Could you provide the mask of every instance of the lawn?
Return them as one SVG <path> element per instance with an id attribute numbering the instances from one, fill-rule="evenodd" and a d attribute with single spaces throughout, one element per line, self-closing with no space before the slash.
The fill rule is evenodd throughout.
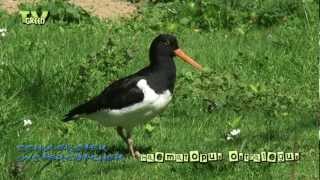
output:
<path id="1" fill-rule="evenodd" d="M 172 24 L 170 19 L 165 19 L 168 23 L 155 24 L 153 20 L 162 17 L 163 13 L 160 9 L 167 4 L 153 5 L 148 4 L 135 18 L 104 21 L 81 14 L 69 14 L 71 18 L 59 19 L 59 14 L 49 17 L 46 25 L 27 25 L 22 23 L 18 14 L 10 15 L 0 10 L 0 28 L 7 28 L 6 36 L 0 37 L 0 131 L 1 139 L 0 154 L 0 179 L 16 178 L 25 179 L 188 179 L 319 179 L 319 107 L 318 86 L 319 72 L 317 63 L 318 43 L 317 19 L 311 20 L 316 11 L 307 18 L 291 16 L 287 19 L 268 27 L 255 26 L 250 28 L 241 26 L 208 30 L 181 24 Z M 176 35 L 181 48 L 205 67 L 205 71 L 199 72 L 176 58 L 177 72 L 177 80 L 173 100 L 165 111 L 145 126 L 135 128 L 133 132 L 135 142 L 139 150 L 145 154 L 159 152 L 187 153 L 197 149 L 200 153 L 223 152 L 223 161 L 178 163 L 174 162 L 154 163 L 141 162 L 130 157 L 126 150 L 126 146 L 113 128 L 107 128 L 95 122 L 84 119 L 64 124 L 61 119 L 73 107 L 98 94 L 112 81 L 135 72 L 149 63 L 148 48 L 154 37 L 163 32 Z M 16 146 L 23 144 L 35 145 L 82 144 L 104 144 L 108 149 L 107 153 L 119 153 L 125 156 L 120 160 L 98 162 L 93 160 L 73 161 L 46 160 L 32 161 L 17 161 L 22 154 Z M 300 152 L 300 160 L 277 163 L 261 162 L 228 162 L 228 152 L 234 150 L 245 153 L 276 152 Z M 240 134 L 227 139 L 231 130 L 240 129 Z M 24 120 L 31 120 L 32 124 L 24 126 Z"/>

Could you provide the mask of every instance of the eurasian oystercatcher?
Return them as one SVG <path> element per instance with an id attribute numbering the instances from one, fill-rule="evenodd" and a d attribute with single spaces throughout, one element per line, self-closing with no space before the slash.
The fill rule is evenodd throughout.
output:
<path id="1" fill-rule="evenodd" d="M 175 36 L 166 34 L 163 34 L 156 37 L 150 46 L 149 53 L 150 64 L 141 70 L 129 76 L 116 81 L 109 86 L 105 88 L 101 94 L 93 98 L 87 102 L 74 108 L 66 115 L 63 121 L 69 121 L 81 117 L 95 120 L 106 126 L 111 126 L 116 127 L 117 132 L 126 143 L 132 156 L 137 158 L 139 156 L 139 152 L 134 150 L 133 145 L 133 140 L 131 136 L 131 132 L 133 127 L 139 124 L 142 124 L 150 120 L 158 114 L 163 111 L 170 101 L 171 100 L 176 78 L 176 68 L 173 59 L 174 56 L 178 56 L 183 60 L 198 69 L 203 67 L 187 55 L 179 48 L 177 40 Z"/>

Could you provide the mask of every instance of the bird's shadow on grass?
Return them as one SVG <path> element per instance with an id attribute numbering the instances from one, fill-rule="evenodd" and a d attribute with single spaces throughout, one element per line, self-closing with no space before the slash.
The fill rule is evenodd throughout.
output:
<path id="1" fill-rule="evenodd" d="M 115 153 L 123 154 L 125 156 L 131 156 L 129 152 L 127 147 L 126 146 L 116 145 L 111 145 L 113 146 L 109 146 L 105 149 L 97 152 L 98 155 L 107 154 L 117 154 Z M 135 146 L 135 150 L 139 151 L 142 154 L 146 154 L 150 152 L 151 152 L 151 146 Z"/>
<path id="2" fill-rule="evenodd" d="M 110 173 L 111 171 L 120 169 L 125 171 L 125 169 L 132 169 L 132 163 L 127 163 L 129 162 L 125 161 L 124 164 L 118 163 L 110 165 L 104 166 L 97 166 L 97 168 L 82 172 L 81 176 L 90 178 L 94 175 L 99 175 L 103 174 L 106 175 Z M 104 155 L 121 154 L 126 158 L 122 160 L 129 159 L 133 159 L 131 155 L 128 152 L 128 148 L 125 146 L 118 144 L 120 145 L 114 145 L 106 147 L 104 150 L 100 150 L 95 152 L 96 155 L 100 155 L 102 156 Z M 61 179 L 66 178 L 73 178 L 77 177 L 79 172 L 75 170 L 73 173 L 73 167 L 71 167 L 71 169 L 72 173 L 68 172 L 67 172 L 61 176 Z M 150 152 L 151 150 L 151 146 L 136 146 L 135 149 L 139 151 L 141 154 L 145 154 Z M 136 160 L 137 162 L 140 160 Z"/>

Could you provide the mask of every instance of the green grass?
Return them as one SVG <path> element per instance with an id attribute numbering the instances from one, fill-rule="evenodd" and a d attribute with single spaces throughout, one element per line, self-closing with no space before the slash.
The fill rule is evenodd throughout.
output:
<path id="1" fill-rule="evenodd" d="M 67 24 L 50 22 L 43 26 L 29 26 L 21 24 L 18 18 L 2 14 L 0 27 L 7 27 L 8 31 L 6 37 L 0 39 L 0 100 L 0 132 L 1 136 L 0 159 L 1 179 L 16 178 L 37 179 L 150 179 L 213 179 L 315 179 L 319 177 L 319 156 L 317 120 L 319 104 L 317 98 L 317 67 L 315 63 L 317 50 L 316 25 L 305 26 L 304 19 L 291 19 L 287 22 L 267 29 L 253 28 L 243 34 L 235 30 L 221 30 L 213 32 L 197 32 L 188 28 L 175 33 L 179 40 L 181 48 L 207 68 L 202 74 L 176 59 L 178 73 L 174 99 L 165 111 L 151 123 L 151 129 L 141 127 L 134 129 L 134 139 L 137 146 L 144 153 L 152 153 L 157 151 L 183 153 L 193 150 L 204 152 L 223 152 L 226 160 L 228 151 L 236 150 L 248 153 L 258 153 L 262 151 L 270 151 L 301 152 L 301 160 L 296 162 L 276 163 L 232 163 L 227 161 L 204 163 L 144 163 L 136 161 L 126 154 L 125 160 L 99 163 L 94 161 L 82 162 L 24 162 L 21 171 L 15 175 L 14 161 L 20 154 L 15 147 L 20 144 L 105 144 L 114 151 L 125 152 L 126 147 L 113 128 L 106 128 L 92 121 L 82 120 L 70 123 L 61 123 L 62 116 L 74 106 L 97 94 L 111 81 L 132 73 L 148 64 L 148 47 L 153 38 L 164 29 L 142 31 L 145 21 L 98 22 L 100 21 Z M 226 141 L 225 134 L 235 128 L 241 128 L 241 133 L 238 139 Z M 32 119 L 32 124 L 29 131 L 23 125 L 23 119 Z M 214 106 L 213 110 L 208 107 Z"/>

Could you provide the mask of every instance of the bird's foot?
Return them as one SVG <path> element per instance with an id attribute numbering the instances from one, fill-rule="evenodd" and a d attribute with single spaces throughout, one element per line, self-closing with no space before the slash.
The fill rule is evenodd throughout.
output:
<path id="1" fill-rule="evenodd" d="M 142 155 L 138 152 L 140 151 L 131 151 L 131 153 L 132 157 L 138 160 L 140 159 L 140 155 Z"/>
<path id="2" fill-rule="evenodd" d="M 141 155 L 139 152 L 140 151 L 135 151 L 134 155 L 135 159 L 139 160 Z"/>

